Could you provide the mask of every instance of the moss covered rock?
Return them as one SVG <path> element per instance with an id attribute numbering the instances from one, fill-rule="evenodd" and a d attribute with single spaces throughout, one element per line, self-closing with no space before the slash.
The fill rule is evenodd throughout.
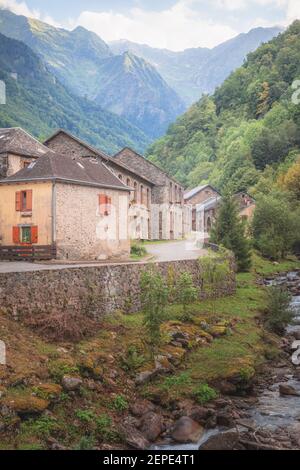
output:
<path id="1" fill-rule="evenodd" d="M 12 396 L 8 395 L 0 402 L 5 405 L 19 415 L 23 415 L 40 414 L 49 407 L 49 401 L 32 395 Z"/>

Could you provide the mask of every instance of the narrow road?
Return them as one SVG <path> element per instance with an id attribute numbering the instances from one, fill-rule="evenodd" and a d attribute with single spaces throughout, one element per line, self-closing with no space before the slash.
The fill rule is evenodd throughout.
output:
<path id="1" fill-rule="evenodd" d="M 197 259 L 199 257 L 205 255 L 206 250 L 197 248 L 194 243 L 186 241 L 171 241 L 173 242 L 155 243 L 146 245 L 147 252 L 155 258 L 155 261 L 171 261 Z M 16 262 L 4 261 L 0 261 L 0 273 L 31 272 L 49 270 L 56 270 L 76 268 L 93 267 L 108 265 L 115 265 L 127 263 L 136 264 L 136 262 L 129 260 L 122 262 L 110 261 L 102 262 L 97 262 L 67 263 L 67 264 L 51 262 L 38 262 L 14 261 Z M 153 261 L 152 258 L 149 262 Z"/>
<path id="2" fill-rule="evenodd" d="M 197 247 L 193 241 L 180 240 L 182 241 L 176 241 L 159 243 L 147 244 L 146 246 L 147 252 L 155 257 L 157 261 L 168 261 L 187 260 L 191 260 L 199 258 L 200 256 L 204 256 L 208 251 Z"/>

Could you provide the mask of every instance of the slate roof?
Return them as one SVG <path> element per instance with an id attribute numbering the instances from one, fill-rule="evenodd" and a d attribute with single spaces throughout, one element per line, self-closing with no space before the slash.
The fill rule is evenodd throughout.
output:
<path id="1" fill-rule="evenodd" d="M 196 205 L 196 209 L 198 212 L 203 210 L 206 211 L 217 207 L 218 203 L 220 202 L 222 198 L 221 196 L 216 196 L 218 197 L 212 197 L 201 203 Z"/>
<path id="2" fill-rule="evenodd" d="M 184 194 L 184 199 L 186 200 L 190 199 L 201 191 L 209 187 L 211 188 L 219 194 L 219 192 L 213 187 L 209 184 L 205 184 L 207 185 L 204 185 L 196 187 L 189 191 Z"/>
<path id="3" fill-rule="evenodd" d="M 41 156 L 46 154 L 49 150 L 46 146 L 42 144 L 37 140 L 21 128 L 0 128 L 0 154 L 5 153 L 10 153 L 30 157 L 37 158 Z"/>
<path id="4" fill-rule="evenodd" d="M 130 191 L 130 188 L 123 184 L 106 165 L 97 159 L 68 156 L 63 156 L 48 149 L 46 154 L 15 174 L 5 179 L 0 181 L 0 184 L 5 184 L 17 182 L 22 182 L 43 181 L 48 180 L 66 182 L 81 185 L 110 188 L 119 190 Z"/>
<path id="5" fill-rule="evenodd" d="M 67 131 L 63 129 L 58 129 L 49 137 L 45 140 L 44 144 L 47 145 L 54 138 L 61 133 L 64 134 L 77 142 L 81 145 L 85 147 L 89 150 L 95 155 L 100 157 L 103 160 L 114 165 L 115 167 L 119 167 L 121 170 L 125 170 L 131 174 L 139 176 L 142 179 L 149 184 L 153 186 L 155 183 L 151 180 L 145 176 L 137 173 L 130 168 L 122 162 L 118 161 L 113 157 L 109 156 L 101 150 L 98 149 L 77 137 Z"/>

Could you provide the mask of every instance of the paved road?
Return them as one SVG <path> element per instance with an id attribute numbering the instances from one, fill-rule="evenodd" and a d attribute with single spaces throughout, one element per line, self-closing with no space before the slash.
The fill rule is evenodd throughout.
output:
<path id="1" fill-rule="evenodd" d="M 193 241 L 173 241 L 175 242 L 157 243 L 146 245 L 147 252 L 155 257 L 159 261 L 172 261 L 183 260 L 196 259 L 201 256 L 205 255 L 208 252 L 204 249 L 199 249 Z"/>
<path id="2" fill-rule="evenodd" d="M 189 259 L 196 259 L 200 256 L 205 254 L 206 250 L 196 248 L 194 244 L 186 241 L 173 241 L 175 242 L 157 243 L 146 245 L 147 252 L 151 255 L 158 261 L 173 261 Z M 0 261 L 0 273 L 26 272 L 30 272 L 46 270 L 57 270 L 74 268 L 93 267 L 108 265 L 121 264 L 116 262 L 103 262 L 68 264 L 42 263 L 34 263 L 22 261 L 18 262 Z M 135 262 L 128 261 L 128 263 L 133 263 Z"/>

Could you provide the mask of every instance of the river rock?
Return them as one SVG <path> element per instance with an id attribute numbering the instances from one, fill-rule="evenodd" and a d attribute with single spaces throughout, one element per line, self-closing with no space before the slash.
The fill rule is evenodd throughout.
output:
<path id="1" fill-rule="evenodd" d="M 189 417 L 192 419 L 202 425 L 204 425 L 210 417 L 211 418 L 214 414 L 214 410 L 200 406 L 195 406 L 190 410 Z"/>
<path id="2" fill-rule="evenodd" d="M 130 407 L 130 412 L 135 416 L 140 417 L 150 412 L 155 410 L 155 405 L 151 402 L 148 400 L 138 400 L 131 404 Z"/>
<path id="3" fill-rule="evenodd" d="M 144 450 L 148 448 L 150 444 L 148 440 L 143 435 L 139 430 L 134 427 L 127 424 L 121 427 L 120 428 L 121 431 L 125 441 L 128 445 L 134 449 L 140 450 Z"/>
<path id="4" fill-rule="evenodd" d="M 64 376 L 62 379 L 62 385 L 65 391 L 75 391 L 79 389 L 83 382 L 81 378 L 77 377 L 68 376 Z"/>
<path id="5" fill-rule="evenodd" d="M 279 387 L 279 391 L 280 395 L 285 396 L 300 396 L 300 394 L 293 386 L 286 384 L 280 384 Z"/>
<path id="6" fill-rule="evenodd" d="M 177 442 L 185 443 L 190 442 L 198 442 L 202 436 L 204 432 L 203 427 L 198 423 L 192 419 L 186 416 L 182 417 L 176 422 L 172 432 L 171 437 Z"/>
<path id="7" fill-rule="evenodd" d="M 221 433 L 210 437 L 199 449 L 200 450 L 233 450 L 238 443 L 239 439 L 239 433 L 236 431 L 226 431 L 228 432 Z"/>
<path id="8" fill-rule="evenodd" d="M 152 412 L 148 412 L 148 413 L 144 415 L 141 419 L 140 428 L 141 433 L 146 437 L 146 439 L 152 442 L 156 440 L 164 430 L 165 430 L 163 421 L 162 416 L 156 413 Z"/>

